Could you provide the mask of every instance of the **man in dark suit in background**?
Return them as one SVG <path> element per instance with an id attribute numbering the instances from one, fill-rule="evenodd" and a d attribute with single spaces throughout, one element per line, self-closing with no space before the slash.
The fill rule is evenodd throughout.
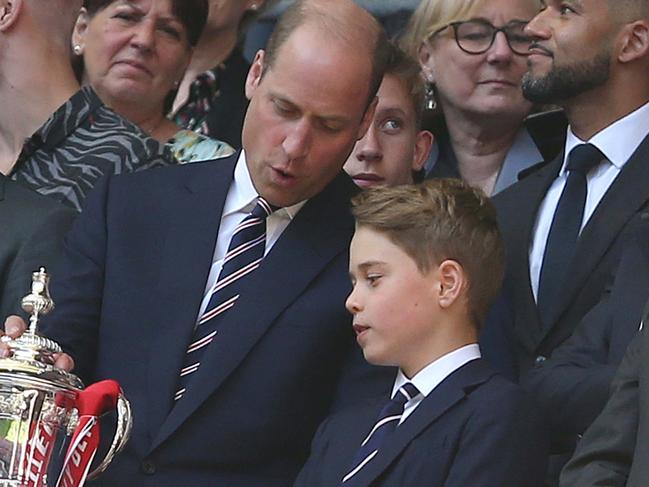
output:
<path id="1" fill-rule="evenodd" d="M 516 354 L 521 375 L 546 359 L 556 347 L 569 338 L 582 318 L 600 301 L 618 266 L 621 252 L 649 203 L 649 84 L 645 81 L 649 67 L 649 35 L 645 32 L 648 6 L 644 1 L 587 0 L 571 3 L 549 0 L 544 8 L 525 28 L 533 40 L 528 58 L 529 70 L 523 78 L 523 92 L 528 99 L 540 103 L 556 103 L 564 108 L 569 124 L 564 151 L 557 159 L 495 197 L 507 255 L 504 295 L 511 308 Z"/>
<path id="2" fill-rule="evenodd" d="M 41 266 L 50 267 L 60 255 L 63 236 L 76 214 L 73 210 L 64 207 L 43 196 L 24 188 L 0 174 L 0 320 L 4 320 L 8 315 L 21 313 L 21 298 L 29 292 L 32 272 L 38 270 Z"/>
<path id="3" fill-rule="evenodd" d="M 610 398 L 603 410 L 581 439 L 574 456 L 561 473 L 560 486 L 565 487 L 590 487 L 595 486 L 618 487 L 645 487 L 649 481 L 649 444 L 646 440 L 649 433 L 649 413 L 648 402 L 649 386 L 647 373 L 649 350 L 649 332 L 643 327 L 630 344 L 613 382 Z"/>
<path id="4" fill-rule="evenodd" d="M 273 487 L 290 485 L 307 454 L 311 436 L 330 407 L 345 359 L 355 349 L 350 317 L 343 305 L 349 287 L 346 252 L 353 230 L 348 198 L 357 190 L 341 169 L 356 140 L 361 138 L 372 120 L 376 92 L 383 76 L 385 37 L 380 27 L 369 14 L 349 0 L 309 0 L 296 2 L 281 19 L 266 51 L 258 51 L 245 84 L 250 103 L 243 129 L 243 152 L 228 159 L 111 178 L 97 188 L 66 240 L 64 266 L 50 288 L 57 305 L 43 331 L 62 344 L 68 355 L 59 356 L 58 366 L 72 366 L 89 382 L 109 377 L 119 380 L 132 404 L 135 420 L 131 441 L 100 481 L 101 485 L 176 486 L 181 484 Z M 16 334 L 17 319 L 7 322 L 7 331 Z"/>
<path id="5" fill-rule="evenodd" d="M 523 79 L 523 92 L 530 100 L 541 103 L 556 103 L 562 105 L 570 124 L 564 151 L 556 160 L 495 197 L 507 253 L 505 292 L 513 311 L 513 324 L 520 371 L 525 372 L 536 362 L 541 362 L 561 343 L 569 337 L 583 316 L 599 301 L 619 262 L 620 251 L 636 221 L 649 203 L 649 104 L 649 85 L 645 80 L 649 67 L 649 40 L 642 36 L 647 6 L 641 1 L 586 0 L 577 5 L 569 5 L 553 0 L 527 25 L 526 32 L 534 38 L 529 59 L 529 70 Z"/>

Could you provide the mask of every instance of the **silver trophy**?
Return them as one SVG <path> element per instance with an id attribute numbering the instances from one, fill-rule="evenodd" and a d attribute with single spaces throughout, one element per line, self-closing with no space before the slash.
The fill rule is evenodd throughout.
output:
<path id="1" fill-rule="evenodd" d="M 111 445 L 105 457 L 94 470 L 84 475 L 80 482 L 72 483 L 63 478 L 66 452 L 70 451 L 70 440 L 78 436 L 80 424 L 87 425 L 79 414 L 77 404 L 84 387 L 80 379 L 72 374 L 53 366 L 54 356 L 61 351 L 61 347 L 53 341 L 37 335 L 38 319 L 55 308 L 48 289 L 49 277 L 44 268 L 32 274 L 31 292 L 22 299 L 22 307 L 30 316 L 29 329 L 20 337 L 14 340 L 5 335 L 1 339 L 14 352 L 10 358 L 0 359 L 0 487 L 34 487 L 82 485 L 86 478 L 91 479 L 106 469 L 115 455 L 121 451 L 128 439 L 132 424 L 130 405 L 121 392 L 116 400 L 117 428 Z M 68 460 L 72 463 L 78 461 L 76 457 Z"/>

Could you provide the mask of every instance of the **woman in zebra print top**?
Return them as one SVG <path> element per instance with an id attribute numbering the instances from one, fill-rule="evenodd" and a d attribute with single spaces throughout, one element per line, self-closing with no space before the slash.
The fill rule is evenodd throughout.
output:
<path id="1" fill-rule="evenodd" d="M 78 18 L 73 35 L 73 51 L 83 66 L 83 81 L 91 85 L 107 105 L 136 124 L 152 137 L 169 146 L 175 158 L 181 163 L 208 160 L 231 155 L 235 151 L 226 143 L 184 130 L 166 117 L 179 83 L 191 58 L 193 49 L 203 29 L 208 10 L 207 0 L 144 0 L 125 2 L 114 0 L 86 0 Z"/>

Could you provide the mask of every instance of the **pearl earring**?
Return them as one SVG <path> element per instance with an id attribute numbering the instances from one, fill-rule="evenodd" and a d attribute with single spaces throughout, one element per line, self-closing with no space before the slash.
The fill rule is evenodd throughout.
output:
<path id="1" fill-rule="evenodd" d="M 73 47 L 73 50 L 74 54 L 78 56 L 82 54 L 83 49 L 82 49 L 81 45 L 77 44 L 76 43 Z"/>

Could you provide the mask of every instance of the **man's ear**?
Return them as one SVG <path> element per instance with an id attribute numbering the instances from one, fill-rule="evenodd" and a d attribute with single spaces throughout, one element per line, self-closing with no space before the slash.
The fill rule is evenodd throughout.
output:
<path id="1" fill-rule="evenodd" d="M 378 98 L 376 95 L 368 106 L 363 116 L 361 123 L 359 127 L 359 131 L 357 135 L 357 141 L 363 138 L 372 123 L 378 102 Z"/>
<path id="2" fill-rule="evenodd" d="M 456 261 L 451 259 L 447 259 L 440 264 L 437 270 L 439 286 L 437 291 L 438 295 L 438 303 L 441 308 L 449 308 L 454 304 L 463 293 L 467 283 L 464 270 L 460 264 Z"/>
<path id="3" fill-rule="evenodd" d="M 265 50 L 259 50 L 256 54 L 248 73 L 245 85 L 245 91 L 246 97 L 250 100 L 260 83 L 264 73 L 264 68 Z"/>
<path id="4" fill-rule="evenodd" d="M 412 170 L 416 172 L 420 171 L 423 167 L 430 153 L 434 140 L 434 136 L 430 131 L 422 130 L 416 136 L 415 146 L 412 164 Z"/>
<path id="5" fill-rule="evenodd" d="M 21 10 L 23 6 L 23 0 L 0 0 L 0 32 L 8 30 L 17 20 L 19 16 Z"/>
<path id="6" fill-rule="evenodd" d="M 619 40 L 619 50 L 617 54 L 617 58 L 620 63 L 627 63 L 637 59 L 649 56 L 649 24 L 646 20 L 642 19 L 630 23 L 625 26 L 620 33 Z"/>
<path id="7" fill-rule="evenodd" d="M 79 12 L 73 31 L 72 36 L 72 44 L 73 48 L 77 46 L 81 47 L 79 52 L 75 51 L 75 55 L 81 55 L 85 46 L 86 37 L 89 23 L 90 19 L 89 15 L 85 7 L 82 7 Z"/>

